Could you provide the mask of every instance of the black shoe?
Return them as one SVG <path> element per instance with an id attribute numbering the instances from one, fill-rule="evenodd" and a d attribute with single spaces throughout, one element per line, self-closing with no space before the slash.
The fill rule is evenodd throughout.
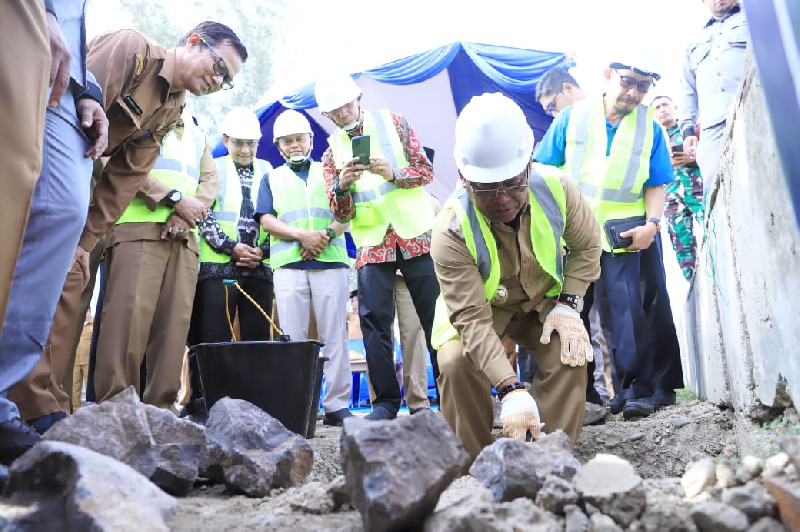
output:
<path id="1" fill-rule="evenodd" d="M 343 426 L 344 419 L 349 418 L 355 416 L 346 408 L 331 412 L 325 412 L 322 423 L 327 426 Z"/>
<path id="2" fill-rule="evenodd" d="M 654 410 L 652 398 L 648 397 L 646 398 L 637 398 L 626 401 L 623 411 L 623 418 L 626 420 L 631 420 L 646 417 L 653 414 Z"/>
<path id="3" fill-rule="evenodd" d="M 41 417 L 32 419 L 27 421 L 27 424 L 31 426 L 41 435 L 45 433 L 53 424 L 67 417 L 66 413 L 62 411 L 58 411 Z"/>
<path id="4" fill-rule="evenodd" d="M 614 398 L 607 401 L 604 406 L 608 407 L 611 414 L 617 415 L 623 411 L 625 405 L 625 401 L 624 397 L 620 394 L 614 396 Z"/>
<path id="5" fill-rule="evenodd" d="M 34 428 L 23 422 L 19 417 L 14 419 L 0 423 L 0 464 L 9 465 L 17 458 L 23 454 L 40 440 L 39 435 Z"/>
<path id="6" fill-rule="evenodd" d="M 672 406 L 676 404 L 676 395 L 674 391 L 668 390 L 659 390 L 654 394 L 653 398 L 653 402 L 654 410 L 658 411 L 668 406 Z"/>
<path id="7" fill-rule="evenodd" d="M 392 411 L 387 407 L 380 404 L 375 404 L 373 408 L 372 412 L 363 419 L 372 420 L 391 420 L 396 418 L 396 412 Z"/>

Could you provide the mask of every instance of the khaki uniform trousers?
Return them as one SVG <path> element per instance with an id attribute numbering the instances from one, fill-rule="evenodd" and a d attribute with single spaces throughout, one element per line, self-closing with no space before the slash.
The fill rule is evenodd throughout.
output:
<path id="1" fill-rule="evenodd" d="M 428 355 L 427 346 L 424 332 L 412 300 L 410 293 L 402 276 L 398 275 L 395 284 L 395 301 L 399 327 L 403 367 L 403 384 L 406 404 L 411 411 L 430 407 L 427 391 L 427 368 L 426 363 Z"/>
<path id="2" fill-rule="evenodd" d="M 109 246 L 106 250 L 107 281 L 96 351 L 97 357 L 94 378 L 95 391 L 98 402 L 105 401 L 132 385 L 140 393 L 140 367 L 146 355 L 146 385 L 142 398 L 145 403 L 173 410 L 179 389 L 182 360 L 186 343 L 198 274 L 198 253 L 190 249 L 185 241 L 171 240 L 139 240 L 114 242 L 114 228 L 108 235 Z M 196 238 L 192 232 L 188 238 Z"/>
<path id="3" fill-rule="evenodd" d="M 539 342 L 543 326 L 535 312 L 513 318 L 504 332 L 515 342 L 529 351 L 536 361 L 538 368 L 533 380 L 531 392 L 537 404 L 544 427 L 541 432 L 549 433 L 559 429 L 564 430 L 574 445 L 581 431 L 584 415 L 587 375 L 585 367 L 571 368 L 560 361 L 560 339 L 557 333 L 553 333 L 550 344 L 544 345 Z M 491 431 L 493 423 L 493 411 L 491 389 L 492 384 L 465 355 L 461 341 L 457 338 L 443 345 L 438 352 L 440 373 L 438 380 L 441 397 L 440 410 L 473 459 L 478 455 L 483 448 L 494 441 Z"/>
<path id="4" fill-rule="evenodd" d="M 0 141 L 0 175 L 2 179 L 2 193 L 0 197 L 0 223 L 4 233 L 3 244 L 0 250 L 0 316 L 4 318 L 16 262 L 21 248 L 35 186 L 40 174 L 42 162 L 46 106 L 51 58 L 48 32 L 43 2 L 26 0 L 7 0 L 3 5 L 3 15 L 0 19 L 0 32 L 4 44 L 0 49 L 0 101 L 4 105 L 0 123 L 2 134 Z"/>

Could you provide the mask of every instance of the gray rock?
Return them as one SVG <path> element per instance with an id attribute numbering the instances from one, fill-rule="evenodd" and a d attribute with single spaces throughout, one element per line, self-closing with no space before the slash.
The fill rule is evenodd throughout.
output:
<path id="1" fill-rule="evenodd" d="M 609 410 L 601 405 L 587 402 L 585 405 L 585 409 L 583 425 L 585 426 L 597 424 L 604 420 L 609 414 Z"/>
<path id="2" fill-rule="evenodd" d="M 671 419 L 671 421 L 674 427 L 679 429 L 691 423 L 692 423 L 692 421 L 680 417 L 676 417 Z"/>
<path id="3" fill-rule="evenodd" d="M 775 515 L 777 508 L 777 504 L 775 500 L 761 484 L 753 482 L 745 486 L 739 486 L 724 490 L 721 496 L 721 502 L 738 509 L 747 515 L 750 520 L 754 521 L 762 517 L 766 517 Z"/>
<path id="4" fill-rule="evenodd" d="M 752 476 L 756 476 L 760 475 L 763 470 L 764 464 L 764 460 L 758 457 L 752 455 L 748 455 L 743 458 L 742 463 L 744 467 Z"/>
<path id="5" fill-rule="evenodd" d="M 736 469 L 735 479 L 737 483 L 741 485 L 741 484 L 745 484 L 754 478 L 754 476 L 745 466 L 741 466 Z"/>
<path id="6" fill-rule="evenodd" d="M 554 475 L 550 475 L 545 480 L 544 484 L 537 494 L 535 501 L 537 505 L 552 513 L 560 515 L 564 515 L 564 508 L 568 505 L 577 505 L 579 498 L 578 493 L 572 483 Z"/>
<path id="7" fill-rule="evenodd" d="M 710 501 L 698 505 L 693 508 L 691 514 L 694 521 L 698 528 L 702 532 L 736 532 L 745 531 L 748 526 L 748 518 L 743 512 L 733 507 L 720 502 Z"/>
<path id="8" fill-rule="evenodd" d="M 768 517 L 764 517 L 755 522 L 748 530 L 748 532 L 770 532 L 783 531 L 784 528 L 781 522 L 774 518 Z"/>
<path id="9" fill-rule="evenodd" d="M 148 404 L 143 404 L 152 436 L 155 442 L 154 450 L 156 462 L 156 468 L 150 476 L 151 480 L 167 492 L 176 495 L 183 495 L 189 492 L 196 480 L 201 456 L 205 443 L 205 428 L 187 420 L 179 418 L 166 409 L 162 409 Z"/>
<path id="10" fill-rule="evenodd" d="M 581 467 L 580 462 L 573 456 L 567 435 L 560 430 L 542 437 L 538 442 L 524 443 L 514 439 L 502 438 L 482 450 L 471 467 L 469 472 L 492 492 L 497 502 L 508 501 L 521 497 L 528 497 L 534 501 L 546 478 L 551 475 L 570 481 Z"/>
<path id="11" fill-rule="evenodd" d="M 800 436 L 794 435 L 786 435 L 779 438 L 778 443 L 782 451 L 787 454 L 791 462 L 797 470 L 800 470 Z"/>
<path id="12" fill-rule="evenodd" d="M 479 497 L 465 499 L 463 503 L 451 506 L 444 510 L 434 513 L 425 523 L 424 532 L 449 532 L 453 530 L 475 532 L 505 532 L 510 530 L 543 531 L 559 530 L 561 526 L 558 520 L 551 514 L 539 508 L 530 500 L 526 498 L 518 498 L 511 502 L 495 503 Z"/>
<path id="13" fill-rule="evenodd" d="M 410 416 L 404 416 L 391 421 L 368 421 L 357 418 L 346 419 L 342 432 L 340 446 L 342 469 L 353 497 L 353 504 L 361 512 L 364 530 L 386 530 L 404 528 L 419 528 L 427 517 L 433 513 L 441 494 L 453 480 L 463 473 L 469 462 L 469 456 L 443 416 L 431 411 L 426 411 Z"/>
<path id="14" fill-rule="evenodd" d="M 325 486 L 318 482 L 310 482 L 297 488 L 293 488 L 286 494 L 286 499 L 292 510 L 308 514 L 314 514 L 318 515 L 331 513 L 335 505 L 333 497 L 329 489 Z"/>
<path id="15" fill-rule="evenodd" d="M 789 463 L 789 456 L 784 452 L 780 452 L 765 459 L 763 473 L 762 471 L 762 476 L 774 476 L 782 474 L 785 468 Z"/>
<path id="16" fill-rule="evenodd" d="M 109 400 L 99 404 L 87 405 L 53 426 L 42 439 L 50 441 L 60 441 L 82 446 L 125 463 L 147 477 L 167 492 L 176 495 L 185 495 L 192 487 L 197 477 L 200 458 L 204 443 L 204 431 L 203 427 L 177 417 L 170 411 L 142 403 L 132 385 Z"/>
<path id="17" fill-rule="evenodd" d="M 574 479 L 574 485 L 586 504 L 588 514 L 588 505 L 596 507 L 600 513 L 611 517 L 616 523 L 625 528 L 640 516 L 646 507 L 646 493 L 642 480 L 629 462 L 613 455 L 599 454 L 594 458 L 586 463 Z"/>
<path id="18" fill-rule="evenodd" d="M 162 491 L 141 474 L 125 464 L 80 446 L 54 441 L 43 441 L 17 460 L 10 469 L 10 478 L 4 495 L 12 502 L 22 505 L 36 503 L 35 513 L 25 517 L 25 526 L 11 524 L 10 529 L 26 528 L 35 530 L 152 531 L 168 531 L 167 523 L 176 509 L 176 500 Z"/>
<path id="19" fill-rule="evenodd" d="M 589 519 L 577 505 L 568 505 L 564 507 L 565 517 L 565 532 L 584 532 L 588 530 L 590 522 Z"/>
<path id="20" fill-rule="evenodd" d="M 697 496 L 707 489 L 715 484 L 716 478 L 716 464 L 713 458 L 706 456 L 688 464 L 685 472 L 681 479 L 681 486 L 683 487 L 686 498 L 690 499 Z"/>
<path id="21" fill-rule="evenodd" d="M 333 509 L 334 511 L 346 505 L 352 505 L 352 496 L 349 487 L 347 486 L 345 477 L 342 474 L 333 480 L 328 486 L 328 493 L 334 504 Z"/>
<path id="22" fill-rule="evenodd" d="M 724 460 L 716 464 L 715 475 L 717 484 L 723 488 L 729 488 L 737 485 L 738 483 L 736 476 L 736 469 L 729 461 Z"/>
<path id="23" fill-rule="evenodd" d="M 209 462 L 201 464 L 210 479 L 223 482 L 232 490 L 253 497 L 266 497 L 273 488 L 286 488 L 300 484 L 311 471 L 313 463 L 313 451 L 308 442 L 297 434 L 287 429 L 276 419 L 247 401 L 225 397 L 212 407 L 206 426 L 206 452 L 203 458 Z"/>
<path id="24" fill-rule="evenodd" d="M 638 525 L 635 530 L 647 532 L 659 532 L 674 531 L 689 532 L 697 530 L 690 513 L 690 508 L 677 504 L 663 503 L 655 507 L 648 505 L 644 513 L 635 524 Z M 632 526 L 630 530 L 634 530 Z"/>
<path id="25" fill-rule="evenodd" d="M 589 532 L 622 532 L 623 530 L 611 517 L 598 513 L 595 514 L 590 517 Z"/>

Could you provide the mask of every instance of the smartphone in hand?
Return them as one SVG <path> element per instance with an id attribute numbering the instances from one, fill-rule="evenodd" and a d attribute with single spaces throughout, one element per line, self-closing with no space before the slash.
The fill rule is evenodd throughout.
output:
<path id="1" fill-rule="evenodd" d="M 352 150 L 353 156 L 359 158 L 359 163 L 363 165 L 369 165 L 370 161 L 370 135 L 364 135 L 362 136 L 357 136 L 352 138 Z"/>
<path id="2" fill-rule="evenodd" d="M 673 145 L 671 149 L 672 152 L 675 153 L 683 152 L 683 145 Z"/>

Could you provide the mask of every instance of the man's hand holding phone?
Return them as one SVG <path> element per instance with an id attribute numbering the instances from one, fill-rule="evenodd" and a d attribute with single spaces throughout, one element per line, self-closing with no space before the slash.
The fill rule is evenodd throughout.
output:
<path id="1" fill-rule="evenodd" d="M 339 175 L 339 188 L 344 191 L 350 188 L 352 184 L 359 180 L 363 171 L 367 170 L 368 166 L 361 164 L 358 158 L 353 158 L 344 165 Z"/>

